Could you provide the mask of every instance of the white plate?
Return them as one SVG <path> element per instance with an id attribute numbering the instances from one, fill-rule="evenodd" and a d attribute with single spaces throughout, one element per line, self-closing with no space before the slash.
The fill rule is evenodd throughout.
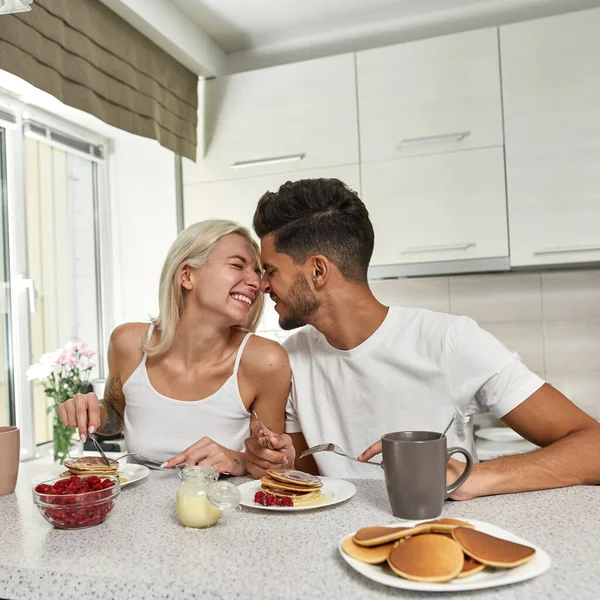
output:
<path id="1" fill-rule="evenodd" d="M 324 497 L 324 501 L 318 504 L 309 506 L 288 507 L 272 506 L 264 506 L 254 502 L 254 496 L 261 488 L 261 484 L 259 480 L 247 482 L 238 486 L 242 496 L 241 505 L 246 507 L 274 511 L 294 512 L 312 510 L 334 505 L 347 500 L 353 496 L 356 492 L 356 487 L 351 483 L 346 480 L 328 477 L 320 477 L 323 484 L 321 492 Z"/>
<path id="2" fill-rule="evenodd" d="M 128 480 L 125 482 L 121 483 L 121 488 L 125 487 L 148 476 L 150 469 L 144 465 L 132 464 L 121 464 L 118 470 L 118 474 Z M 31 479 L 34 486 L 45 481 L 57 478 L 62 473 L 66 470 L 64 467 L 59 465 L 55 465 L 48 471 L 35 476 Z"/>
<path id="3" fill-rule="evenodd" d="M 136 464 L 129 463 L 131 464 L 123 464 L 119 467 L 118 472 L 119 475 L 125 477 L 128 481 L 121 483 L 121 487 L 125 487 L 148 476 L 150 472 L 150 470 L 147 466 Z"/>
<path id="4" fill-rule="evenodd" d="M 510 569 L 506 569 L 487 567 L 482 571 L 464 579 L 455 579 L 446 583 L 425 583 L 404 579 L 394 573 L 387 565 L 368 565 L 350 557 L 342 551 L 342 542 L 345 537 L 340 541 L 339 550 L 344 560 L 354 569 L 368 578 L 379 583 L 400 589 L 439 592 L 452 592 L 472 590 L 501 586 L 517 583 L 536 577 L 545 572 L 550 566 L 551 560 L 548 554 L 533 544 L 497 526 L 472 519 L 468 519 L 478 530 L 494 536 L 535 548 L 536 553 L 533 559 L 522 566 Z M 401 522 L 401 526 L 410 526 L 422 521 Z M 397 527 L 400 523 L 396 522 L 390 526 Z"/>
<path id="5" fill-rule="evenodd" d="M 505 442 L 524 441 L 525 439 L 512 429 L 504 427 L 496 427 L 494 428 L 482 428 L 475 431 L 475 436 L 482 439 L 497 442 Z"/>

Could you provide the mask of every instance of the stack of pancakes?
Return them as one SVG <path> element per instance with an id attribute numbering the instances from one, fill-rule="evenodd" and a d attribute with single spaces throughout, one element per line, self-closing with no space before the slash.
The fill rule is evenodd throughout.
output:
<path id="1" fill-rule="evenodd" d="M 67 476 L 76 475 L 117 476 L 117 471 L 119 467 L 119 463 L 115 461 L 107 465 L 101 457 L 82 457 L 74 459 L 68 459 L 63 462 L 63 465 L 68 469 Z"/>
<path id="2" fill-rule="evenodd" d="M 421 582 L 446 582 L 456 578 L 465 578 L 483 570 L 487 566 L 506 568 L 511 568 L 524 564 L 534 557 L 535 549 L 486 534 L 475 530 L 473 524 L 455 519 L 440 519 L 421 523 L 412 527 L 367 527 L 344 539 L 341 546 L 345 553 L 355 559 L 368 564 L 388 563 L 389 567 L 398 575 L 404 578 Z"/>
<path id="3" fill-rule="evenodd" d="M 268 471 L 268 475 L 261 478 L 261 488 L 264 492 L 272 494 L 279 497 L 291 497 L 295 506 L 301 506 L 306 503 L 316 501 L 320 498 L 321 494 L 322 483 L 319 477 L 301 471 L 291 470 L 279 471 L 281 472 Z"/>

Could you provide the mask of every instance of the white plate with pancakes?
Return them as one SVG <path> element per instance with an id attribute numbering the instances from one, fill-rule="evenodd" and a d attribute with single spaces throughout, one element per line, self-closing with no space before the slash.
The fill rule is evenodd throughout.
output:
<path id="1" fill-rule="evenodd" d="M 344 540 L 350 536 L 354 536 L 354 532 L 343 537 L 339 545 L 339 551 L 346 563 L 355 570 L 366 577 L 381 584 L 396 588 L 410 590 L 436 592 L 453 592 L 474 590 L 508 585 L 524 581 L 540 575 L 550 567 L 551 559 L 547 553 L 533 544 L 499 527 L 485 522 L 469 519 L 468 523 L 474 526 L 475 530 L 512 542 L 533 548 L 535 553 L 532 559 L 520 566 L 509 568 L 486 567 L 481 571 L 464 578 L 456 578 L 444 583 L 435 583 L 406 579 L 396 574 L 386 562 L 379 564 L 368 564 L 351 557 L 342 548 Z M 389 525 L 389 527 L 412 527 L 424 521 L 401 521 Z"/>
<path id="2" fill-rule="evenodd" d="M 148 476 L 150 472 L 149 468 L 143 465 L 129 463 L 131 464 L 120 464 L 117 474 L 121 482 L 121 487 L 123 488 Z M 66 472 L 68 473 L 63 465 L 55 465 L 48 471 L 35 476 L 32 480 L 32 484 L 35 485 L 55 478 Z"/>
<path id="3" fill-rule="evenodd" d="M 293 506 L 266 506 L 255 502 L 254 498 L 257 492 L 264 491 L 263 483 L 259 480 L 247 482 L 238 486 L 242 496 L 241 505 L 245 507 L 265 510 L 289 512 L 294 512 L 311 510 L 335 505 L 350 499 L 356 492 L 356 487 L 351 483 L 345 480 L 329 477 L 318 477 L 322 485 L 319 489 L 320 493 L 316 498 L 312 497 L 305 502 L 303 501 Z"/>

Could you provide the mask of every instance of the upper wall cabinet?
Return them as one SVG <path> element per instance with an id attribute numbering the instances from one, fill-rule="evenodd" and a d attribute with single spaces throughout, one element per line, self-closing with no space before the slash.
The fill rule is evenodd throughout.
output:
<path id="1" fill-rule="evenodd" d="M 373 267 L 408 264 L 481 259 L 503 259 L 507 265 L 508 248 L 503 158 L 502 148 L 498 147 L 470 151 L 400 159 L 393 161 L 378 161 L 362 165 L 362 181 L 363 197 L 375 229 L 375 248 L 371 263 Z M 394 275 L 385 271 L 377 276 L 373 271 L 373 277 Z"/>
<path id="2" fill-rule="evenodd" d="M 511 258 L 512 266 L 600 261 L 600 9 L 501 27 L 501 46 L 505 119 L 507 187 L 508 193 Z"/>
<path id="3" fill-rule="evenodd" d="M 369 161 L 501 145 L 503 141 L 497 29 L 485 29 L 357 53 L 357 68 L 361 161 Z"/>
<path id="4" fill-rule="evenodd" d="M 241 73 L 206 81 L 204 85 L 204 115 L 200 115 L 200 137 L 204 139 L 205 155 L 196 162 L 184 161 L 184 179 L 186 183 L 239 178 L 312 169 L 325 166 L 357 163 L 359 158 L 354 55 L 348 54 Z"/>

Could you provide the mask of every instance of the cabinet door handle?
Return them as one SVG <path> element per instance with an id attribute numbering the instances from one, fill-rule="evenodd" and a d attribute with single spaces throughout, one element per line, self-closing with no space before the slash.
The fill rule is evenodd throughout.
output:
<path id="1" fill-rule="evenodd" d="M 451 250 L 465 250 L 472 247 L 476 246 L 476 242 L 465 242 L 467 243 L 450 244 L 434 245 L 430 246 L 412 247 L 407 247 L 401 251 L 402 254 L 406 254 L 426 252 L 444 251 Z"/>
<path id="2" fill-rule="evenodd" d="M 545 248 L 532 251 L 534 255 L 555 254 L 573 253 L 580 252 L 600 251 L 600 245 L 584 245 L 580 246 L 576 246 L 556 247 Z"/>
<path id="3" fill-rule="evenodd" d="M 303 153 L 297 153 L 299 154 L 277 156 L 251 160 L 234 162 L 230 167 L 232 169 L 246 168 L 266 165 L 289 162 L 293 162 L 303 160 L 307 154 Z"/>
<path id="4" fill-rule="evenodd" d="M 461 141 L 470 136 L 471 132 L 469 131 L 460 132 L 413 138 L 407 138 L 403 139 L 397 144 L 396 148 L 399 149 L 409 145 L 430 144 L 452 141 Z"/>

